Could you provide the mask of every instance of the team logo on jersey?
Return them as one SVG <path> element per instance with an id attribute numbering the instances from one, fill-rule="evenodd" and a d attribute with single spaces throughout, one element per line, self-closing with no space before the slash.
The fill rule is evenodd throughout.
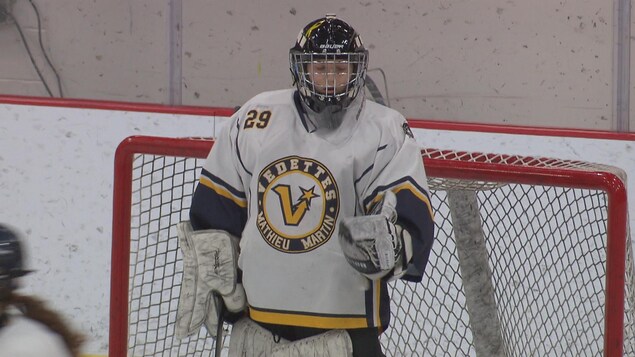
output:
<path id="1" fill-rule="evenodd" d="M 258 207 L 257 226 L 262 236 L 269 245 L 277 250 L 289 253 L 308 252 L 326 243 L 331 237 L 335 229 L 335 224 L 339 210 L 339 192 L 333 176 L 325 166 L 316 160 L 294 156 L 289 156 L 278 160 L 270 164 L 261 171 L 258 177 Z"/>

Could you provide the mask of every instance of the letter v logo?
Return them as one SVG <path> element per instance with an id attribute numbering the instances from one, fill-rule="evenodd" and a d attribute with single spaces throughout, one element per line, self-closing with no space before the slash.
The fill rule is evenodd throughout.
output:
<path id="1" fill-rule="evenodd" d="M 283 216 L 286 225 L 297 226 L 302 220 L 306 213 L 310 208 L 311 200 L 320 196 L 314 193 L 315 186 L 310 189 L 304 189 L 300 187 L 302 194 L 297 203 L 293 205 L 292 200 L 291 189 L 289 185 L 279 184 L 272 189 L 278 195 Z"/>

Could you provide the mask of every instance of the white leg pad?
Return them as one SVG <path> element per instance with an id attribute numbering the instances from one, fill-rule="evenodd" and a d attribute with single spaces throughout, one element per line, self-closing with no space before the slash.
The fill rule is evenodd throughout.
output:
<path id="1" fill-rule="evenodd" d="M 233 325 L 230 336 L 229 357 L 268 357 L 272 356 L 272 349 L 275 346 L 289 341 L 282 339 L 278 342 L 275 341 L 272 333 L 248 318 L 242 318 Z"/>
<path id="2" fill-rule="evenodd" d="M 351 338 L 345 330 L 332 330 L 321 334 L 307 338 L 274 346 L 272 350 L 271 357 L 350 357 L 353 355 Z"/>

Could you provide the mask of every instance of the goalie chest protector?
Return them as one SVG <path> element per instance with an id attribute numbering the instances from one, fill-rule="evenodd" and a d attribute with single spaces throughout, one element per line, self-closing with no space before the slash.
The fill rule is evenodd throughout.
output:
<path id="1" fill-rule="evenodd" d="M 358 328 L 387 325 L 389 316 L 389 302 L 385 283 L 370 281 L 351 267 L 342 253 L 338 238 L 338 223 L 344 217 L 363 214 L 377 193 L 387 189 L 412 191 L 413 197 L 423 197 L 423 203 L 429 207 L 425 173 L 421 164 L 413 164 L 412 160 L 420 160 L 420 149 L 404 125 L 406 121 L 398 112 L 369 101 L 364 102 L 360 113 L 347 113 L 340 127 L 334 131 L 311 131 L 294 94 L 293 89 L 262 93 L 249 101 L 232 117 L 228 126 L 218 138 L 205 164 L 200 181 L 211 194 L 224 196 L 226 204 L 224 210 L 215 210 L 217 221 L 232 220 L 233 205 L 247 213 L 244 227 L 236 227 L 241 236 L 239 264 L 252 318 L 259 322 L 322 328 Z"/>

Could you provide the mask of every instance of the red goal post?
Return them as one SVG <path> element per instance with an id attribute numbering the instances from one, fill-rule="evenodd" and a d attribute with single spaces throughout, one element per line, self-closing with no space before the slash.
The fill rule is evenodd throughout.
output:
<path id="1" fill-rule="evenodd" d="M 633 330 L 633 268 L 628 231 L 627 197 L 623 174 L 616 168 L 582 162 L 542 158 L 423 149 L 422 154 L 437 210 L 437 238 L 423 284 L 414 288 L 409 284 L 395 283 L 393 293 L 393 324 L 381 337 L 386 354 L 407 355 L 426 351 L 433 355 L 474 355 L 496 349 L 503 355 L 520 355 L 524 352 L 555 354 L 564 349 L 582 355 L 602 352 L 604 356 L 618 356 L 635 350 Z M 173 225 L 187 217 L 188 201 L 199 173 L 201 161 L 207 155 L 214 141 L 195 138 L 167 138 L 136 136 L 125 139 L 116 150 L 115 161 L 110 317 L 109 356 L 168 355 L 172 353 L 204 353 L 215 343 L 203 333 L 185 341 L 176 341 L 172 334 L 182 268 Z M 469 261 L 475 251 L 482 251 L 482 259 Z M 473 296 L 475 290 L 485 290 L 487 296 Z M 487 326 L 478 326 L 482 316 L 487 316 Z M 486 271 L 487 276 L 475 276 L 474 271 Z"/>

